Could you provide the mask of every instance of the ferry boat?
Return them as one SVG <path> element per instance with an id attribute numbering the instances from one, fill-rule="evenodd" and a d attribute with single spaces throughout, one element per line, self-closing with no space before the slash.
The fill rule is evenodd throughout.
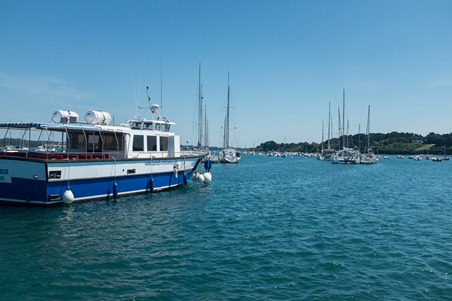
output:
<path id="1" fill-rule="evenodd" d="M 149 105 L 153 119 L 138 118 L 119 125 L 111 125 L 111 115 L 103 111 L 93 110 L 86 113 L 84 122 L 77 121 L 79 116 L 76 112 L 60 110 L 54 112 L 51 123 L 0 123 L 0 130 L 5 130 L 4 143 L 12 132 L 20 131 L 21 144 L 29 147 L 3 148 L 0 152 L 0 203 L 35 205 L 50 205 L 96 199 L 114 198 L 125 195 L 137 193 L 154 192 L 184 184 L 192 177 L 205 154 L 201 151 L 181 150 L 180 137 L 170 130 L 175 123 L 159 116 L 159 105 Z M 35 137 L 42 143 L 42 147 L 30 147 Z"/>

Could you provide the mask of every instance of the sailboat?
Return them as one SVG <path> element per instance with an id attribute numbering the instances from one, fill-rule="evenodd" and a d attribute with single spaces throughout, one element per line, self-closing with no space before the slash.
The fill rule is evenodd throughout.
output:
<path id="1" fill-rule="evenodd" d="M 378 161 L 378 157 L 371 151 L 370 146 L 370 104 L 368 107 L 368 116 L 366 133 L 367 135 L 367 149 L 366 153 L 362 156 L 361 160 L 361 164 L 376 164 Z"/>
<path id="2" fill-rule="evenodd" d="M 224 133 L 223 148 L 224 149 L 219 152 L 219 159 L 220 163 L 237 163 L 241 160 L 240 152 L 237 151 L 230 146 L 229 139 L 229 127 L 230 105 L 230 89 L 229 72 L 228 74 L 228 83 L 227 104 L 226 115 L 224 123 Z"/>
<path id="3" fill-rule="evenodd" d="M 204 145 L 203 144 L 203 133 L 203 101 L 202 90 L 201 75 L 201 63 L 199 63 L 199 70 L 198 91 L 198 136 L 197 147 L 198 149 L 202 149 Z"/>
<path id="4" fill-rule="evenodd" d="M 205 154 L 204 163 L 208 159 L 214 162 L 218 161 L 218 158 L 210 153 L 209 147 L 208 134 L 207 108 L 203 103 L 204 99 L 202 92 L 202 87 L 203 89 L 201 78 L 201 63 L 199 63 L 199 68 L 198 91 L 198 131 L 197 150 L 204 154 Z M 204 107 L 204 117 L 203 114 L 203 105 Z"/>
<path id="5" fill-rule="evenodd" d="M 330 133 L 331 129 L 331 104 L 329 103 L 328 123 L 328 136 L 327 149 L 324 149 L 323 146 L 323 122 L 322 125 L 322 148 L 318 158 L 323 161 L 324 160 L 331 160 L 331 157 L 334 155 L 335 151 L 331 146 L 331 137 Z"/>
<path id="6" fill-rule="evenodd" d="M 340 149 L 340 138 L 342 136 L 343 140 L 342 144 L 342 148 L 337 151 L 331 158 L 331 163 L 338 164 L 359 164 L 361 160 L 361 155 L 359 151 L 353 148 L 346 147 L 346 137 L 347 135 L 345 131 L 345 89 L 343 89 L 343 97 L 342 124 L 341 128 L 340 108 L 338 108 L 338 115 L 339 135 L 339 139 L 338 139 Z"/>

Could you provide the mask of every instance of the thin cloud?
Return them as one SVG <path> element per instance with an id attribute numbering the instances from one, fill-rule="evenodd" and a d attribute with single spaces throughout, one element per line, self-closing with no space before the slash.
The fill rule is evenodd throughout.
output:
<path id="1" fill-rule="evenodd" d="M 433 88 L 445 88 L 452 87 L 452 78 L 438 78 L 436 79 L 430 83 L 430 87 Z"/>
<path id="2" fill-rule="evenodd" d="M 44 76 L 31 77 L 19 76 L 0 73 L 0 88 L 12 91 L 16 93 L 34 96 L 39 96 L 39 99 L 58 99 L 81 100 L 85 100 L 90 98 L 90 95 L 76 89 L 69 83 L 61 79 Z"/>

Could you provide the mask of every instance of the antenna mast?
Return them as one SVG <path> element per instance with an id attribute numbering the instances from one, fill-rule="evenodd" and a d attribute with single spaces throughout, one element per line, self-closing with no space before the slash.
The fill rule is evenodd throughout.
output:
<path id="1" fill-rule="evenodd" d="M 158 108 L 159 110 L 159 105 L 157 104 L 151 105 L 151 99 L 149 95 L 149 88 L 150 87 L 146 86 L 147 96 L 148 105 L 149 106 L 145 107 L 138 106 L 139 109 L 148 109 L 150 110 L 152 115 L 154 116 L 158 116 L 159 115 Z"/>

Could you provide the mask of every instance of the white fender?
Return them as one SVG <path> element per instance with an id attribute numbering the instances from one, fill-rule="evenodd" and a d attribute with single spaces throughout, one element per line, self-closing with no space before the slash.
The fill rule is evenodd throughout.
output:
<path id="1" fill-rule="evenodd" d="M 203 183 L 204 181 L 204 176 L 202 174 L 198 173 L 195 175 L 195 180 L 200 183 Z"/>
<path id="2" fill-rule="evenodd" d="M 74 200 L 74 196 L 71 190 L 68 188 L 64 193 L 62 198 L 64 203 L 67 204 L 71 204 Z"/>
<path id="3" fill-rule="evenodd" d="M 203 183 L 207 184 L 211 182 L 212 180 L 212 176 L 210 172 L 205 172 L 203 175 L 204 179 Z"/>

